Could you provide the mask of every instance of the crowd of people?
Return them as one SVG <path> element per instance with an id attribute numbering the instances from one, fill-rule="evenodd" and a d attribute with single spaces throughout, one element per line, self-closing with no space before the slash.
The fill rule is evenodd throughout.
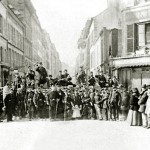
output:
<path id="1" fill-rule="evenodd" d="M 99 71 L 97 75 L 93 76 L 93 72 L 91 72 L 89 77 L 87 77 L 82 67 L 76 77 L 77 81 L 75 85 L 71 82 L 72 78 L 65 69 L 63 74 L 60 70 L 57 78 L 53 79 L 51 74 L 48 77 L 46 69 L 42 65 L 41 63 L 35 65 L 35 70 L 32 70 L 30 66 L 27 73 L 24 77 L 20 77 L 17 73 L 15 80 L 11 83 L 7 82 L 7 83 L 0 91 L 0 107 L 1 121 L 7 119 L 8 122 L 18 119 L 23 119 L 28 118 L 29 120 L 38 119 L 49 119 L 53 121 L 58 120 L 68 120 L 85 119 L 117 121 L 126 121 L 132 126 L 142 126 L 145 128 L 150 128 L 150 85 L 143 85 L 140 93 L 136 87 L 130 90 L 120 84 L 115 76 L 112 78 L 109 76 L 104 75 L 102 71 Z M 44 88 L 45 84 L 47 88 Z"/>

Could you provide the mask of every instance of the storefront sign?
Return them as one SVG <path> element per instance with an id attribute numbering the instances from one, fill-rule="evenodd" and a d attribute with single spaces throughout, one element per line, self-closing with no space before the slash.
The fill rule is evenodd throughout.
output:
<path id="1" fill-rule="evenodd" d="M 148 8 L 145 9 L 145 8 L 141 10 L 132 11 L 131 9 L 131 11 L 126 13 L 126 22 L 139 22 L 141 20 L 149 20 L 150 16 L 150 7 Z"/>

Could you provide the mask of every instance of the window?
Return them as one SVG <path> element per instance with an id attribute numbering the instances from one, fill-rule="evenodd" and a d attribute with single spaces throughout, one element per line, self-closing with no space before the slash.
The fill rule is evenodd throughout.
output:
<path id="1" fill-rule="evenodd" d="M 146 44 L 150 44 L 150 23 L 149 23 L 145 25 L 145 37 L 146 39 L 145 40 Z"/>
<path id="2" fill-rule="evenodd" d="M 143 23 L 142 25 L 138 25 L 138 41 L 139 45 L 137 46 L 144 46 L 145 44 L 145 25 Z"/>
<path id="3" fill-rule="evenodd" d="M 3 47 L 0 47 L 0 59 L 1 63 L 3 60 L 2 53 L 3 55 L 2 50 L 3 52 Z"/>
<path id="4" fill-rule="evenodd" d="M 137 49 L 138 43 L 138 29 L 137 24 L 130 24 L 132 25 L 127 25 L 127 52 L 129 53 L 133 52 Z"/>
<path id="5" fill-rule="evenodd" d="M 2 35 L 3 31 L 3 19 L 1 13 L 0 15 L 0 32 Z"/>

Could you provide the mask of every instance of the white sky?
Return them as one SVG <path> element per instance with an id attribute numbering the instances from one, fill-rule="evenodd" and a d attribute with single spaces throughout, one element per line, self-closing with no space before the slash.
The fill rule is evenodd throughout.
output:
<path id="1" fill-rule="evenodd" d="M 77 49 L 77 43 L 79 36 L 80 38 L 81 31 L 85 25 L 86 20 L 91 17 L 95 16 L 105 9 L 107 5 L 107 0 L 31 0 L 36 10 L 37 10 L 37 14 L 41 23 L 42 27 L 43 28 L 47 30 L 47 31 L 50 35 L 52 41 L 55 45 L 58 52 L 59 52 L 61 61 L 65 62 L 69 65 L 73 66 L 75 63 L 76 58 L 78 50 Z"/>

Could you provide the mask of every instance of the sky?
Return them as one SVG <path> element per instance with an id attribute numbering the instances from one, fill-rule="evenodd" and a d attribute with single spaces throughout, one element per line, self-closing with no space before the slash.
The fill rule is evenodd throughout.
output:
<path id="1" fill-rule="evenodd" d="M 71 66 L 75 66 L 76 57 L 78 53 L 77 44 L 77 42 L 80 36 L 81 32 L 85 25 L 86 21 L 90 18 L 95 16 L 104 10 L 107 6 L 107 0 L 31 0 L 36 10 L 38 16 L 41 23 L 42 28 L 47 30 L 47 31 L 50 35 L 51 41 L 55 44 L 56 48 L 59 53 L 61 61 L 66 63 Z"/>

